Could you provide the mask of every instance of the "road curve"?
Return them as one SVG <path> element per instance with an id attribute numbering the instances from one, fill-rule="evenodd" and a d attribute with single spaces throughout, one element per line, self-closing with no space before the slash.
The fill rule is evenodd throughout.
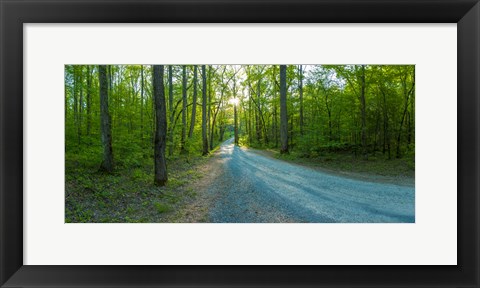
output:
<path id="1" fill-rule="evenodd" d="M 238 147 L 233 145 L 233 139 L 229 139 L 221 145 L 217 161 L 221 166 L 220 172 L 208 189 L 214 199 L 214 204 L 209 213 L 209 222 L 232 223 L 276 223 L 280 222 L 347 223 L 386 223 L 415 222 L 415 188 L 381 183 L 360 181 L 324 173 L 308 168 L 260 155 L 248 149 Z"/>

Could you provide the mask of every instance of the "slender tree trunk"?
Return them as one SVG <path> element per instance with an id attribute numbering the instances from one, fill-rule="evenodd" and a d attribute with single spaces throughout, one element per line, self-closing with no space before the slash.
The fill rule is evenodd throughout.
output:
<path id="1" fill-rule="evenodd" d="M 286 97 L 287 92 L 286 81 L 286 72 L 287 68 L 286 65 L 280 65 L 280 135 L 281 147 L 280 152 L 283 154 L 289 152 L 288 143 L 288 129 L 287 108 L 287 102 Z"/>
<path id="2" fill-rule="evenodd" d="M 193 89 L 193 97 L 192 112 L 190 128 L 188 137 L 191 138 L 193 135 L 195 123 L 196 106 L 197 98 L 197 67 L 198 66 L 194 65 L 194 70 Z"/>
<path id="3" fill-rule="evenodd" d="M 257 142 L 259 143 L 263 142 L 261 141 L 262 137 L 262 130 L 260 118 L 261 112 L 259 104 L 260 98 L 260 81 L 258 81 L 257 86 L 257 100 L 252 99 L 254 102 L 256 109 L 255 115 L 256 127 L 256 132 Z"/>
<path id="4" fill-rule="evenodd" d="M 213 148 L 214 139 L 214 135 L 216 124 L 218 112 L 220 111 L 220 108 L 222 104 L 223 100 L 224 89 L 222 87 L 221 91 L 219 103 L 214 113 L 212 124 L 210 132 L 210 150 L 214 149 Z"/>
<path id="5" fill-rule="evenodd" d="M 77 128 L 78 138 L 78 142 L 80 145 L 82 136 L 83 116 L 83 69 L 83 65 L 81 65 L 79 66 L 80 72 L 79 78 L 80 82 L 79 84 L 80 94 L 79 100 L 78 119 L 78 124 Z"/>
<path id="6" fill-rule="evenodd" d="M 212 90 L 212 67 L 213 66 L 209 65 L 208 70 L 208 93 L 207 91 L 208 96 L 208 100 L 207 117 L 207 139 L 209 134 L 210 135 L 212 129 L 211 126 L 212 126 L 211 119 L 211 108 L 212 94 L 211 96 Z M 214 149 L 213 148 L 213 142 L 211 141 L 210 140 L 209 145 L 210 150 Z"/>
<path id="7" fill-rule="evenodd" d="M 110 104 L 112 104 L 112 107 L 115 103 L 114 99 L 113 86 L 113 74 L 112 67 L 111 65 L 107 65 L 107 78 L 108 88 L 107 88 L 110 101 Z M 116 127 L 114 122 L 118 119 L 117 118 L 115 112 L 116 111 L 118 111 L 118 109 L 111 109 L 113 110 L 111 114 L 110 113 L 112 120 L 112 124 L 111 122 L 112 127 Z M 117 103 L 120 101 L 116 101 Z"/>
<path id="8" fill-rule="evenodd" d="M 259 111 L 256 103 L 254 103 L 255 107 L 254 109 L 255 123 L 256 141 L 257 143 L 261 143 L 261 129 L 260 124 Z M 252 99 L 253 101 L 253 98 Z"/>
<path id="9" fill-rule="evenodd" d="M 214 113 L 211 127 L 210 136 L 210 140 L 209 144 L 210 146 L 210 150 L 214 150 L 213 149 L 214 133 L 215 131 L 217 115 L 219 110 L 219 107 Z"/>
<path id="10" fill-rule="evenodd" d="M 100 167 L 100 170 L 110 173 L 113 171 L 113 153 L 112 149 L 111 126 L 111 121 L 109 111 L 109 102 L 107 74 L 105 65 L 100 65 L 99 68 L 100 99 L 101 129 L 101 134 L 103 149 L 104 151 L 103 156 L 103 160 Z"/>
<path id="11" fill-rule="evenodd" d="M 92 72 L 91 67 L 89 64 L 87 67 L 87 104 L 86 102 L 87 123 L 86 134 L 89 136 L 91 132 L 91 102 L 92 80 L 91 82 Z"/>
<path id="12" fill-rule="evenodd" d="M 78 96 L 77 98 L 78 90 L 78 84 L 79 86 L 77 67 L 75 64 L 73 67 L 73 100 L 74 100 L 73 104 L 74 124 L 75 129 L 77 129 L 79 123 L 78 118 Z M 78 130 L 77 132 L 77 138 L 78 136 Z"/>
<path id="13" fill-rule="evenodd" d="M 277 148 L 278 148 L 278 126 L 277 107 L 277 87 L 274 83 L 273 88 L 273 114 L 274 122 L 273 120 L 274 132 L 274 139 L 275 143 L 274 147 Z M 273 69 L 273 79 L 275 83 L 276 81 L 276 66 L 274 66 Z"/>
<path id="14" fill-rule="evenodd" d="M 361 109 L 361 120 L 362 126 L 361 131 L 362 151 L 364 159 L 368 159 L 367 149 L 366 144 L 366 111 L 365 90 L 365 65 L 361 65 L 361 91 L 360 95 Z"/>
<path id="15" fill-rule="evenodd" d="M 238 103 L 234 102 L 234 144 L 238 146 L 239 145 L 238 128 L 238 121 L 237 108 L 237 104 Z M 234 77 L 233 80 L 233 95 L 234 99 L 238 99 L 236 97 L 236 77 Z"/>
<path id="16" fill-rule="evenodd" d="M 144 88 L 144 68 L 142 64 L 141 66 L 141 101 L 140 110 L 141 114 L 140 125 L 140 135 L 142 143 L 143 143 L 144 129 Z"/>
<path id="17" fill-rule="evenodd" d="M 302 65 L 299 65 L 299 83 L 300 109 L 300 134 L 303 135 L 304 135 L 304 120 L 303 101 L 303 69 Z"/>
<path id="18" fill-rule="evenodd" d="M 164 65 L 153 65 L 153 85 L 155 104 L 156 126 L 155 136 L 154 161 L 155 171 L 154 184 L 158 186 L 164 186 L 166 183 L 168 178 L 167 174 L 166 159 L 165 155 L 167 123 L 164 82 Z"/>
<path id="19" fill-rule="evenodd" d="M 174 120 L 173 99 L 173 79 L 172 81 L 173 75 L 173 66 L 169 64 L 168 69 L 168 73 L 169 93 L 169 101 L 168 99 L 169 105 L 170 126 L 169 137 L 169 150 L 168 154 L 171 155 L 173 154 L 174 142 L 174 133 L 173 124 Z"/>
<path id="20" fill-rule="evenodd" d="M 410 145 L 411 143 L 411 121 L 410 112 L 407 112 L 407 133 L 408 131 L 407 136 L 407 144 Z"/>
<path id="21" fill-rule="evenodd" d="M 374 137 L 373 145 L 374 144 L 373 148 L 373 152 L 376 152 L 377 148 L 377 143 L 378 136 L 380 129 L 380 110 L 377 110 L 376 121 Z"/>
<path id="22" fill-rule="evenodd" d="M 134 74 L 133 76 L 132 70 L 130 70 L 131 94 L 129 98 L 131 99 L 126 98 L 128 102 L 131 102 L 128 104 L 127 105 L 132 107 L 133 109 L 133 113 L 135 113 L 135 107 L 136 109 L 135 102 L 136 96 L 135 83 L 137 79 L 134 79 Z M 128 121 L 129 123 L 128 128 L 129 134 L 132 134 L 132 131 L 135 131 L 134 122 L 134 118 L 132 117 L 128 117 Z"/>
<path id="23" fill-rule="evenodd" d="M 181 152 L 185 152 L 186 131 L 187 123 L 186 115 L 187 103 L 187 82 L 186 69 L 186 65 L 183 65 L 182 68 L 182 122 L 181 143 Z"/>
<path id="24" fill-rule="evenodd" d="M 329 94 L 326 90 L 327 89 L 324 89 L 325 97 L 325 104 L 327 112 L 328 117 L 329 135 L 329 141 L 333 140 L 332 139 L 332 129 L 331 110 L 329 104 L 328 98 Z"/>
<path id="25" fill-rule="evenodd" d="M 207 88 L 206 73 L 206 69 L 205 65 L 202 65 L 201 70 L 202 68 L 202 140 L 203 146 L 202 155 L 207 155 L 209 152 L 208 140 L 207 135 Z"/>
<path id="26" fill-rule="evenodd" d="M 251 144 L 252 139 L 253 135 L 252 128 L 252 101 L 251 92 L 249 88 L 248 92 L 249 91 L 248 109 L 248 121 L 247 125 L 248 129 L 248 143 Z"/>
<path id="27" fill-rule="evenodd" d="M 64 105 L 65 109 L 64 114 L 65 123 L 67 123 L 68 117 L 68 110 L 69 106 L 68 99 L 67 80 L 67 66 L 65 66 L 64 69 L 65 69 L 64 74 Z"/>
<path id="28" fill-rule="evenodd" d="M 388 159 L 391 159 L 390 144 L 390 139 L 388 123 L 389 121 L 388 114 L 385 91 L 381 88 L 381 92 L 383 96 L 383 119 L 384 123 L 383 140 L 383 153 L 385 156 L 388 147 Z"/>

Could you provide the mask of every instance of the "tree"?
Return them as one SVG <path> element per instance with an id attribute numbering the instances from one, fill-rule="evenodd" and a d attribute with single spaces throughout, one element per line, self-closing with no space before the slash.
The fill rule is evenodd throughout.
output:
<path id="1" fill-rule="evenodd" d="M 287 100 L 286 93 L 287 95 L 286 80 L 286 73 L 287 69 L 286 65 L 280 65 L 280 136 L 281 146 L 280 153 L 284 154 L 289 152 L 288 145 L 288 133 L 287 104 Z"/>
<path id="2" fill-rule="evenodd" d="M 236 81 L 235 77 L 236 73 L 234 74 L 233 83 L 233 95 L 234 99 L 233 103 L 234 109 L 234 141 L 235 145 L 239 145 L 238 124 L 238 120 L 237 103 L 238 102 L 236 92 L 237 92 L 236 85 Z"/>
<path id="3" fill-rule="evenodd" d="M 202 65 L 202 118 L 202 138 L 203 148 L 202 155 L 206 155 L 209 153 L 209 149 L 207 135 L 207 124 L 206 126 L 207 118 L 207 97 L 206 87 L 207 89 L 206 72 L 205 65 Z"/>
<path id="4" fill-rule="evenodd" d="M 360 76 L 361 84 L 360 101 L 361 103 L 361 113 L 362 129 L 361 131 L 362 151 L 364 159 L 367 159 L 368 157 L 367 147 L 366 142 L 366 115 L 365 84 L 365 65 L 361 65 L 361 72 Z"/>
<path id="5" fill-rule="evenodd" d="M 164 186 L 168 179 L 167 172 L 165 151 L 166 145 L 166 139 L 167 123 L 164 82 L 164 65 L 153 65 L 153 87 L 155 106 L 156 124 L 154 154 L 154 167 L 155 171 L 154 180 L 154 184 L 158 186 Z"/>
<path id="6" fill-rule="evenodd" d="M 195 123 L 196 109 L 197 95 L 197 65 L 194 65 L 194 69 L 193 88 L 193 95 L 191 121 L 189 133 L 188 137 L 190 138 L 194 135 L 193 134 Z"/>
<path id="7" fill-rule="evenodd" d="M 187 80 L 186 69 L 186 65 L 183 65 L 182 68 L 182 121 L 181 142 L 181 152 L 185 152 L 186 131 L 187 122 L 186 118 L 187 100 Z"/>
<path id="8" fill-rule="evenodd" d="M 140 121 L 141 139 L 143 142 L 143 137 L 144 125 L 143 127 L 144 119 L 144 68 L 142 64 L 141 67 L 141 99 L 140 110 L 141 116 Z"/>
<path id="9" fill-rule="evenodd" d="M 103 160 L 100 167 L 100 170 L 110 173 L 113 171 L 113 153 L 112 148 L 111 125 L 111 120 L 109 112 L 108 84 L 105 65 L 100 65 L 99 68 L 100 99 L 101 128 L 101 134 L 103 149 Z"/>
<path id="10" fill-rule="evenodd" d="M 304 124 L 303 105 L 303 69 L 302 65 L 299 65 L 299 87 L 300 113 L 300 134 L 303 135 L 304 133 L 303 128 Z"/>
<path id="11" fill-rule="evenodd" d="M 87 119 L 87 127 L 86 134 L 89 136 L 91 132 L 91 99 L 92 81 L 91 69 L 90 65 L 87 65 L 87 101 L 86 105 Z"/>
<path id="12" fill-rule="evenodd" d="M 173 66 L 169 64 L 168 69 L 168 74 L 169 94 L 169 101 L 168 99 L 169 105 L 170 125 L 169 140 L 170 144 L 169 149 L 169 153 L 170 157 L 173 153 L 174 141 L 174 133 L 173 124 L 174 120 L 173 99 L 173 79 L 172 81 L 173 73 Z"/>

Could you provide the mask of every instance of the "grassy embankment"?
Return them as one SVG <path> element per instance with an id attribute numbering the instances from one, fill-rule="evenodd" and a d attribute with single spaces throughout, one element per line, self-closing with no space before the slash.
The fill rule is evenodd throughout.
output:
<path id="1" fill-rule="evenodd" d="M 354 150 L 349 147 L 342 147 L 339 149 L 332 149 L 330 146 L 323 149 L 309 149 L 308 153 L 299 149 L 292 149 L 289 154 L 280 154 L 278 148 L 266 147 L 259 145 L 249 145 L 243 140 L 240 145 L 255 149 L 264 155 L 296 164 L 316 169 L 329 173 L 338 174 L 354 178 L 401 184 L 413 185 L 415 176 L 415 155 L 412 153 L 404 153 L 403 158 L 395 158 L 393 150 L 391 159 L 379 151 L 368 153 L 368 159 L 364 159 L 357 150 L 356 156 Z"/>

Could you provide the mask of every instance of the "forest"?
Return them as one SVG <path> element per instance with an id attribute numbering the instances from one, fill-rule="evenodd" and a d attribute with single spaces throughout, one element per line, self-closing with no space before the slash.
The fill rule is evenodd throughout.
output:
<path id="1" fill-rule="evenodd" d="M 66 222 L 184 222 L 187 211 L 178 212 L 201 197 L 195 184 L 206 174 L 199 167 L 208 163 L 224 142 L 232 138 L 234 146 L 262 151 L 279 160 L 308 165 L 325 166 L 329 169 L 381 174 L 404 173 L 413 178 L 415 165 L 415 65 L 65 65 L 65 126 Z M 204 211 L 202 218 L 191 221 L 208 222 L 208 211 Z"/>

